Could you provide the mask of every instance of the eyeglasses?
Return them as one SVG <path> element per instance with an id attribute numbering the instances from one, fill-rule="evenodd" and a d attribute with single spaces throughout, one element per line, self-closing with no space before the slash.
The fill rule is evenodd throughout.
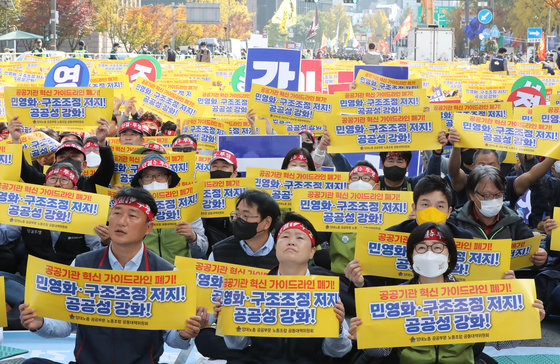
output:
<path id="1" fill-rule="evenodd" d="M 178 147 L 173 147 L 172 150 L 174 152 L 179 152 L 186 153 L 194 151 L 195 149 L 191 147 L 182 147 L 184 148 Z"/>
<path id="2" fill-rule="evenodd" d="M 428 245 L 424 243 L 418 243 L 414 248 L 415 251 L 420 254 L 427 252 L 429 250 L 436 254 L 440 254 L 445 250 L 446 246 L 445 244 L 440 242 L 437 242 L 431 245 Z"/>
<path id="3" fill-rule="evenodd" d="M 162 174 L 143 174 L 141 178 L 144 183 L 149 183 L 153 181 L 154 179 L 158 182 L 163 182 L 167 181 L 168 175 L 164 173 Z"/>
<path id="4" fill-rule="evenodd" d="M 62 186 L 68 186 L 73 184 L 72 180 L 71 180 L 67 177 L 54 175 L 49 177 L 45 180 L 50 184 L 56 184 L 57 182 Z"/>
<path id="5" fill-rule="evenodd" d="M 355 182 L 360 180 L 360 179 L 365 182 L 369 182 L 374 178 L 367 174 L 361 175 L 363 176 L 358 176 L 358 174 L 352 174 L 354 175 L 350 176 L 350 181 Z"/>
<path id="6" fill-rule="evenodd" d="M 499 199 L 503 197 L 505 193 L 501 192 L 494 194 L 482 194 L 478 192 L 474 192 L 483 200 L 488 200 Z"/>
<path id="7" fill-rule="evenodd" d="M 250 220 L 248 219 L 260 218 L 260 216 L 256 215 L 257 216 L 252 216 L 245 214 L 239 214 L 235 211 L 232 211 L 230 214 L 230 220 L 232 221 L 238 219 L 236 218 L 240 218 L 246 221 Z"/>

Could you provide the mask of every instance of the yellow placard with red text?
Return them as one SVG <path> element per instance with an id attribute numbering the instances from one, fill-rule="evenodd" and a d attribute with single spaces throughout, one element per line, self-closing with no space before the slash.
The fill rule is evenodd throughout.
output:
<path id="1" fill-rule="evenodd" d="M 445 128 L 449 128 L 453 126 L 453 117 L 454 113 L 461 113 L 492 117 L 510 119 L 514 116 L 511 102 L 495 102 L 493 103 L 433 103 L 429 105 L 430 111 L 439 112 L 442 120 L 445 124 Z"/>
<path id="2" fill-rule="evenodd" d="M 534 266 L 530 259 L 534 253 L 535 254 L 539 248 L 542 236 L 539 234 L 531 238 L 520 240 L 512 241 L 511 246 L 511 267 L 510 269 L 514 270 L 527 267 Z"/>
<path id="3" fill-rule="evenodd" d="M 22 144 L 0 144 L 0 180 L 4 180 L 19 181 L 21 172 L 22 158 Z"/>
<path id="4" fill-rule="evenodd" d="M 407 241 L 410 234 L 387 231 L 372 231 L 368 229 L 360 229 L 357 234 L 355 253 L 355 259 L 359 259 L 363 274 L 402 279 L 409 279 L 413 277 L 413 272 L 407 257 Z M 507 239 L 500 240 L 464 239 L 455 238 L 457 253 L 457 263 L 455 269 L 451 272 L 458 281 L 465 281 L 499 279 L 503 278 L 505 272 L 510 269 L 510 256 L 511 240 Z"/>
<path id="5" fill-rule="evenodd" d="M 199 105 L 211 105 L 211 109 L 212 117 L 220 119 L 235 118 L 244 117 L 247 112 L 247 108 L 249 100 L 250 94 L 245 92 L 215 92 L 203 90 L 200 96 L 196 100 Z"/>
<path id="6" fill-rule="evenodd" d="M 194 270 L 170 271 L 115 271 L 108 269 L 79 268 L 56 263 L 29 256 L 27 267 L 25 290 L 25 299 L 40 317 L 46 317 L 78 324 L 107 327 L 150 330 L 163 330 L 186 329 L 186 319 L 196 314 L 196 294 Z"/>
<path id="7" fill-rule="evenodd" d="M 248 278 L 240 275 L 230 275 L 225 277 L 224 284 L 224 289 L 221 296 L 222 309 L 219 315 L 216 332 L 219 335 L 250 336 L 257 337 L 337 337 L 339 333 L 339 324 L 334 310 L 334 306 L 339 298 L 339 278 L 330 276 L 280 276 L 268 275 Z"/>
<path id="8" fill-rule="evenodd" d="M 469 84 L 462 84 L 461 102 L 482 102 L 503 101 L 507 101 L 508 97 L 511 92 L 511 85 L 504 84 L 502 85 L 490 85 L 492 86 Z"/>
<path id="9" fill-rule="evenodd" d="M 229 217 L 231 213 L 236 210 L 236 205 L 238 196 L 245 192 L 250 182 L 245 178 L 224 178 L 220 179 L 211 179 L 204 181 L 203 198 L 201 214 L 201 218 Z"/>
<path id="10" fill-rule="evenodd" d="M 336 92 L 334 95 L 333 111 L 334 115 L 345 115 L 349 114 L 356 115 L 397 114 L 404 113 L 408 107 L 420 107 L 421 109 L 428 104 L 425 87 L 420 89 L 404 90 L 363 91 Z"/>
<path id="11" fill-rule="evenodd" d="M 120 97 L 119 92 L 124 96 L 128 96 L 130 93 L 130 84 L 127 75 L 123 74 L 119 75 L 114 75 L 104 74 L 102 75 L 96 75 L 91 77 L 90 80 L 89 87 L 95 87 L 113 89 L 114 91 L 114 95 Z"/>
<path id="12" fill-rule="evenodd" d="M 308 219 L 318 231 L 333 231 L 344 232 L 355 231 L 365 227 L 371 229 L 382 230 L 406 220 L 412 211 L 412 205 L 413 201 L 412 192 L 404 191 L 368 191 L 346 190 L 318 190 L 303 189 L 295 190 L 291 199 L 291 207 L 292 211 L 302 214 Z"/>
<path id="13" fill-rule="evenodd" d="M 227 127 L 224 121 L 207 118 L 192 118 L 194 119 L 182 120 L 179 126 L 178 126 L 182 134 L 191 134 L 197 141 L 197 149 L 217 150 L 218 139 L 219 135 L 227 135 Z"/>
<path id="14" fill-rule="evenodd" d="M 213 313 L 216 302 L 216 298 L 220 296 L 225 288 L 224 283 L 226 276 L 234 275 L 252 277 L 269 274 L 269 269 L 264 269 L 227 263 L 176 256 L 174 264 L 176 268 L 180 271 L 187 269 L 187 271 L 194 269 L 196 273 L 197 301 L 197 306 L 201 306 L 206 307 L 209 313 Z M 245 278 L 246 281 L 252 278 Z"/>
<path id="15" fill-rule="evenodd" d="M 1 181 L 0 186 L 0 193 L 3 197 L 0 201 L 0 224 L 5 224 L 81 234 L 94 234 L 93 228 L 100 224 L 105 224 L 108 215 L 109 201 L 108 197 L 82 191 L 7 181 Z"/>
<path id="16" fill-rule="evenodd" d="M 538 309 L 532 306 L 536 297 L 534 280 L 524 279 L 425 284 L 415 284 L 394 286 L 359 288 L 355 290 L 357 316 L 363 320 L 357 331 L 358 349 L 385 347 L 400 347 L 441 345 L 512 340 L 535 339 L 542 337 Z"/>
<path id="17" fill-rule="evenodd" d="M 418 89 L 422 88 L 422 79 L 395 79 L 383 76 L 360 69 L 356 77 L 356 91 L 368 91 L 387 90 L 406 89 L 404 90 L 413 89 Z"/>
<path id="18" fill-rule="evenodd" d="M 34 160 L 42 156 L 47 155 L 53 153 L 57 150 L 61 143 L 42 132 L 38 131 L 28 133 L 21 135 L 20 140 L 23 149 L 26 155 L 26 159 L 30 160 Z"/>
<path id="19" fill-rule="evenodd" d="M 248 187 L 264 190 L 270 194 L 277 202 L 281 208 L 291 207 L 292 195 L 297 189 L 318 189 L 341 190 L 346 190 L 347 186 L 348 176 L 348 172 L 329 172 L 301 171 L 270 169 L 263 169 L 248 167 L 246 174 L 246 178 L 248 182 Z"/>

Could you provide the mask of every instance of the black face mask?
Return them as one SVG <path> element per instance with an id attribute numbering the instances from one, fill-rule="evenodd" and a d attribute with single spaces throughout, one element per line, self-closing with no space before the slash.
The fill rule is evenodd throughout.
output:
<path id="1" fill-rule="evenodd" d="M 238 217 L 232 223 L 232 229 L 234 237 L 239 240 L 247 240 L 253 238 L 257 233 L 257 228 L 259 223 L 255 222 L 256 223 L 250 223 L 243 219 Z"/>
<path id="2" fill-rule="evenodd" d="M 233 172 L 229 172 L 220 170 L 210 171 L 210 177 L 211 179 L 222 178 L 229 178 L 232 176 Z"/>
<path id="3" fill-rule="evenodd" d="M 385 178 L 392 181 L 399 181 L 403 179 L 405 177 L 407 170 L 406 168 L 402 168 L 397 166 L 393 166 L 389 167 L 384 167 L 383 170 Z"/>
<path id="4" fill-rule="evenodd" d="M 461 156 L 462 162 L 466 165 L 472 165 L 474 161 L 473 158 L 476 151 L 476 149 L 468 149 L 470 150 L 463 151 L 461 152 Z"/>
<path id="5" fill-rule="evenodd" d="M 310 153 L 312 153 L 314 144 L 311 142 L 302 142 L 302 148 L 307 150 Z"/>

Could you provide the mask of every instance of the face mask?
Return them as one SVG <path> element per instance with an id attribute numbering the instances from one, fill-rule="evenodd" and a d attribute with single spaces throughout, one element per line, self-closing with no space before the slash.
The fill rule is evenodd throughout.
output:
<path id="1" fill-rule="evenodd" d="M 210 171 L 210 177 L 211 179 L 220 178 L 229 178 L 231 177 L 233 172 L 229 172 L 220 170 Z"/>
<path id="2" fill-rule="evenodd" d="M 418 225 L 428 222 L 432 222 L 438 224 L 444 224 L 447 218 L 447 214 L 433 207 L 429 207 L 421 210 L 416 211 L 416 218 Z"/>
<path id="3" fill-rule="evenodd" d="M 473 157 L 476 151 L 476 149 L 468 149 L 470 150 L 462 151 L 461 154 L 461 158 L 463 163 L 467 165 L 472 165 L 474 161 L 473 162 Z"/>
<path id="4" fill-rule="evenodd" d="M 443 274 L 448 268 L 448 256 L 441 254 L 436 254 L 430 250 L 425 253 L 413 256 L 413 270 L 420 275 L 429 278 L 435 278 Z"/>
<path id="5" fill-rule="evenodd" d="M 258 222 L 251 223 L 241 218 L 236 218 L 232 223 L 232 228 L 233 234 L 237 240 L 247 240 L 253 238 L 257 233 Z"/>
<path id="6" fill-rule="evenodd" d="M 480 213 L 486 217 L 490 218 L 496 216 L 500 211 L 503 205 L 503 197 L 501 198 L 484 201 L 480 201 L 481 205 L 481 208 L 479 209 Z"/>
<path id="7" fill-rule="evenodd" d="M 302 142 L 302 148 L 307 150 L 310 154 L 313 150 L 314 144 L 311 142 Z"/>
<path id="8" fill-rule="evenodd" d="M 91 152 L 86 155 L 86 157 L 87 167 L 92 168 L 96 168 L 100 165 L 101 159 L 100 155 L 93 152 Z"/>
<path id="9" fill-rule="evenodd" d="M 560 173 L 560 161 L 556 161 L 554 164 L 554 170 L 557 172 L 555 173 Z"/>
<path id="10" fill-rule="evenodd" d="M 287 170 L 298 171 L 308 171 L 308 169 L 303 167 L 297 166 L 291 166 L 287 167 Z"/>
<path id="11" fill-rule="evenodd" d="M 152 136 L 156 136 L 157 134 L 157 129 L 151 129 L 150 127 L 150 135 Z"/>
<path id="12" fill-rule="evenodd" d="M 143 186 L 143 188 L 149 191 L 159 190 L 168 189 L 168 182 L 162 182 L 152 181 L 151 183 Z"/>
<path id="13" fill-rule="evenodd" d="M 349 184 L 348 187 L 351 190 L 373 190 L 373 186 L 369 183 L 361 180 L 359 180 Z"/>
<path id="14" fill-rule="evenodd" d="M 398 181 L 403 180 L 406 174 L 407 169 L 396 166 L 392 166 L 390 167 L 384 167 L 383 170 L 385 177 L 389 180 L 394 181 Z"/>

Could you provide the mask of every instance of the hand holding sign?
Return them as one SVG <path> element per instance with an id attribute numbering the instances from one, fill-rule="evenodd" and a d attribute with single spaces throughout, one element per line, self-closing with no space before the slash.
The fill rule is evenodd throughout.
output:
<path id="1" fill-rule="evenodd" d="M 8 129 L 11 137 L 12 139 L 12 144 L 20 144 L 21 142 L 20 140 L 22 132 L 22 123 L 19 119 L 18 121 L 19 116 L 14 116 L 16 117 L 13 117 L 8 125 Z"/>

